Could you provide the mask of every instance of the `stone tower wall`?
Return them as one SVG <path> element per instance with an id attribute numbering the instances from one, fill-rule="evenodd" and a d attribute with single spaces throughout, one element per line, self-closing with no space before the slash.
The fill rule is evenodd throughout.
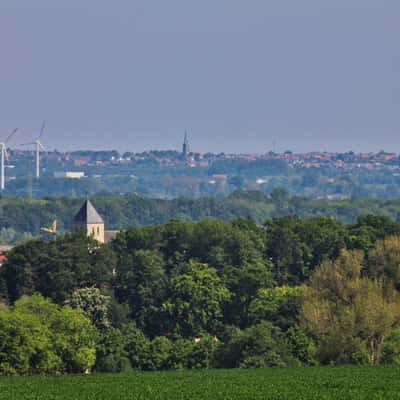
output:
<path id="1" fill-rule="evenodd" d="M 104 243 L 105 241 L 104 224 L 87 224 L 86 230 L 87 228 L 87 234 L 90 238 L 91 235 L 95 239 L 100 243 Z"/>

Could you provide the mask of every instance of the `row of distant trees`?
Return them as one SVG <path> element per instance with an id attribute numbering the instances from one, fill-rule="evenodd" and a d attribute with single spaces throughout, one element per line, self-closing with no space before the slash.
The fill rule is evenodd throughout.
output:
<path id="1" fill-rule="evenodd" d="M 248 218 L 226 223 L 218 219 L 189 222 L 171 221 L 165 224 L 124 230 L 110 245 L 101 245 L 81 233 L 68 234 L 51 241 L 35 239 L 14 248 L 0 270 L 0 374 L 69 373 L 91 370 L 115 372 L 133 369 L 150 370 L 193 368 L 241 368 L 353 363 L 366 364 L 400 363 L 400 225 L 384 217 L 367 216 L 350 225 L 325 217 L 302 219 L 291 217 L 274 218 L 261 227 Z"/>
<path id="2" fill-rule="evenodd" d="M 178 199 L 170 200 L 152 199 L 134 195 L 120 197 L 107 194 L 99 194 L 91 200 L 104 218 L 108 229 L 124 229 L 131 226 L 139 226 L 165 223 L 172 219 L 177 219 L 187 221 L 195 221 L 207 218 L 215 218 L 230 221 L 240 218 L 249 218 L 262 225 L 267 219 L 289 215 L 297 215 L 302 218 L 309 218 L 317 216 L 330 216 L 348 224 L 355 223 L 358 217 L 366 214 L 383 215 L 389 217 L 394 221 L 400 220 L 399 214 L 400 200 L 350 200 L 336 201 L 320 200 L 316 201 L 299 197 L 290 197 L 286 190 L 277 188 L 268 195 L 261 192 L 246 192 L 238 191 L 225 198 Z M 15 244 L 41 234 L 40 227 L 48 226 L 57 218 L 59 232 L 70 231 L 72 219 L 82 205 L 82 199 L 52 198 L 38 199 L 16 198 L 2 197 L 0 201 L 0 244 Z"/>

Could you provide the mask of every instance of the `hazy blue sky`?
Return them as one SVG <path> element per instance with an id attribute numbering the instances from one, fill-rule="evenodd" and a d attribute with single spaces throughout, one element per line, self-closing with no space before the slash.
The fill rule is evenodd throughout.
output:
<path id="1" fill-rule="evenodd" d="M 189 130 L 192 148 L 199 151 L 260 152 L 269 151 L 275 138 L 277 150 L 377 150 L 382 149 L 400 151 L 400 0 L 392 0 L 60 0 L 0 0 L 0 130 L 3 136 L 17 125 L 22 134 L 13 141 L 14 145 L 34 137 L 44 118 L 49 125 L 43 141 L 51 148 L 67 149 L 86 148 L 111 148 L 137 150 L 156 148 L 179 148 L 185 127 Z"/>

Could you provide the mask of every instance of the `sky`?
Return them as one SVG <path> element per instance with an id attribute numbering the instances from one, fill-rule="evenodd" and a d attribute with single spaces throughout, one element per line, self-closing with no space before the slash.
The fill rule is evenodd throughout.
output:
<path id="1" fill-rule="evenodd" d="M 43 121 L 47 121 L 42 143 L 49 149 L 112 149 L 135 151 L 155 149 L 179 149 L 186 128 L 193 151 L 231 152 L 302 151 L 320 150 L 333 151 L 400 151 L 400 0 L 64 0 L 0 0 L 0 140 L 16 126 L 20 130 L 10 144 L 11 148 L 35 138 Z"/>

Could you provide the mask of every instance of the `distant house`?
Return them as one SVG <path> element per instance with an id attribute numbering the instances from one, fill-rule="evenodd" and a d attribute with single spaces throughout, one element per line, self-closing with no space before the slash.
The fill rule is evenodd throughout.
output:
<path id="1" fill-rule="evenodd" d="M 3 263 L 4 264 L 7 260 L 7 258 L 4 253 L 4 252 L 0 251 L 0 265 L 1 267 Z"/>
<path id="2" fill-rule="evenodd" d="M 58 172 L 54 172 L 54 178 L 75 179 L 79 179 L 85 177 L 84 172 L 62 171 L 56 171 Z"/>
<path id="3" fill-rule="evenodd" d="M 7 260 L 7 258 L 5 254 L 7 251 L 11 250 L 13 246 L 5 245 L 0 245 L 0 266 L 6 262 Z"/>
<path id="4" fill-rule="evenodd" d="M 211 176 L 211 180 L 209 180 L 209 183 L 212 184 L 225 184 L 227 181 L 228 180 L 228 176 L 225 174 L 214 174 Z"/>

